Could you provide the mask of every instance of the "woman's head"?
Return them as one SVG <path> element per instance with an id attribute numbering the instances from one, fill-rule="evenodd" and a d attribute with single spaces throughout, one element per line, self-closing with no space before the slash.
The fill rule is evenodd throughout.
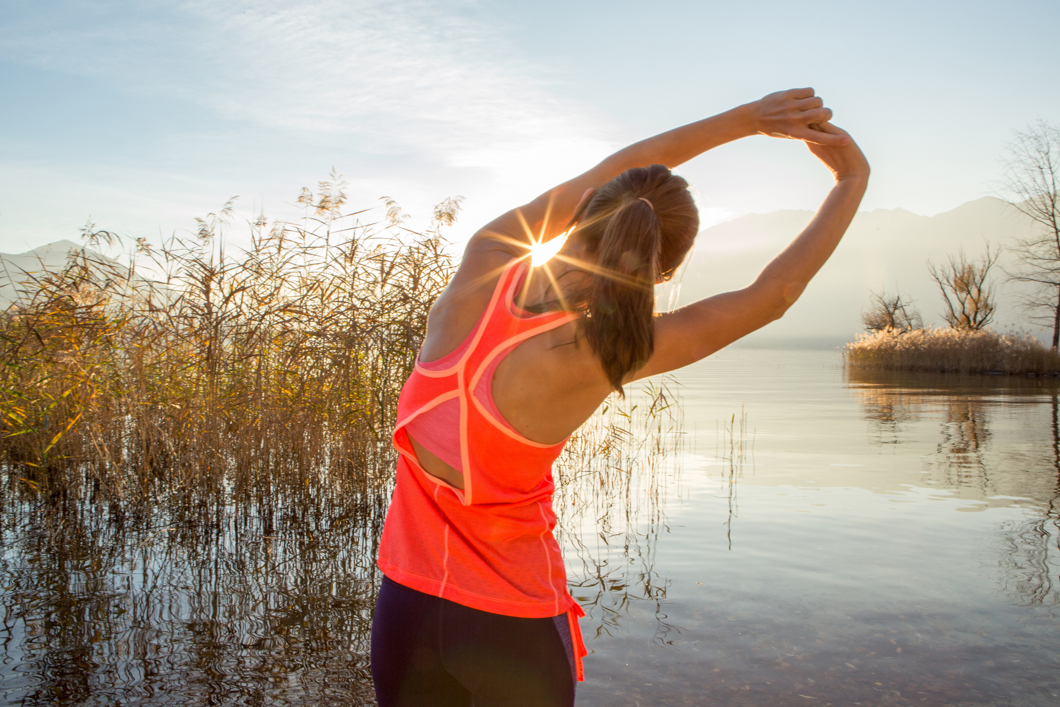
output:
<path id="1" fill-rule="evenodd" d="M 672 174 L 664 165 L 627 170 L 594 192 L 575 216 L 576 225 L 569 238 L 569 246 L 579 254 L 592 278 L 581 299 L 586 312 L 585 329 L 586 338 L 597 354 L 613 387 L 619 390 L 625 376 L 645 363 L 652 354 L 654 345 L 654 285 L 670 279 L 691 248 L 699 226 L 698 213 L 685 180 Z"/>

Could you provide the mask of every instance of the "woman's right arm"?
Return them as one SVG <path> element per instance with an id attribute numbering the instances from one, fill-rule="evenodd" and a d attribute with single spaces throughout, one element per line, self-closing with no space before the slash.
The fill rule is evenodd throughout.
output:
<path id="1" fill-rule="evenodd" d="M 630 376 L 629 381 L 676 369 L 700 360 L 782 316 L 802 293 L 808 283 L 832 254 L 854 217 L 868 183 L 869 165 L 857 145 L 849 137 L 844 145 L 832 146 L 807 142 L 808 147 L 832 172 L 836 182 L 813 220 L 792 243 L 770 262 L 752 284 L 741 290 L 721 294 L 657 316 L 655 330 L 655 352 L 647 365 Z M 817 127 L 833 135 L 846 136 L 845 132 L 828 123 Z"/>

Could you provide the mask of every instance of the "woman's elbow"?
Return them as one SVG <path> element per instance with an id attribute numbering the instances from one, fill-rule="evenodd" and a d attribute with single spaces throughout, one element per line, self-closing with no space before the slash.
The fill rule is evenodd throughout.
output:
<path id="1" fill-rule="evenodd" d="M 781 319 L 791 306 L 798 300 L 805 288 L 805 284 L 795 283 L 788 283 L 777 289 L 768 301 L 768 305 L 764 315 L 767 322 L 771 322 Z"/>

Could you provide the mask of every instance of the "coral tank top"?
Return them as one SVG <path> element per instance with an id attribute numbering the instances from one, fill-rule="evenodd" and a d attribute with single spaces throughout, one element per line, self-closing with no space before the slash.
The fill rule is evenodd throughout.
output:
<path id="1" fill-rule="evenodd" d="M 514 297 L 530 266 L 523 258 L 506 264 L 487 308 L 466 341 L 439 366 L 417 362 L 400 395 L 393 444 L 399 455 L 395 488 L 380 543 L 378 566 L 387 577 L 412 589 L 484 611 L 516 617 L 543 618 L 567 614 L 574 640 L 577 678 L 583 680 L 582 657 L 587 653 L 576 621 L 584 612 L 568 592 L 563 558 L 552 531 L 557 520 L 552 507 L 553 484 L 552 465 L 566 442 L 548 445 L 528 440 L 501 418 L 498 410 L 475 394 L 482 376 L 493 371 L 498 360 L 523 341 L 576 319 L 578 314 L 560 311 L 528 316 L 514 305 Z M 464 487 L 463 491 L 422 470 L 406 431 L 410 421 L 449 401 L 456 401 L 460 415 L 450 415 L 451 435 L 458 440 Z"/>

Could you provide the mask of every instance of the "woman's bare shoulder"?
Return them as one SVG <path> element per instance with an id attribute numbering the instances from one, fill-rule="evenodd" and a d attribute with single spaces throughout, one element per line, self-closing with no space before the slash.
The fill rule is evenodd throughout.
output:
<path id="1" fill-rule="evenodd" d="M 432 306 L 428 316 L 427 331 L 421 353 L 422 361 L 432 361 L 443 357 L 454 350 L 466 339 L 492 298 L 503 270 L 513 259 L 510 254 L 497 251 L 493 252 L 476 253 L 470 259 L 466 251 L 459 268 L 442 293 Z"/>

